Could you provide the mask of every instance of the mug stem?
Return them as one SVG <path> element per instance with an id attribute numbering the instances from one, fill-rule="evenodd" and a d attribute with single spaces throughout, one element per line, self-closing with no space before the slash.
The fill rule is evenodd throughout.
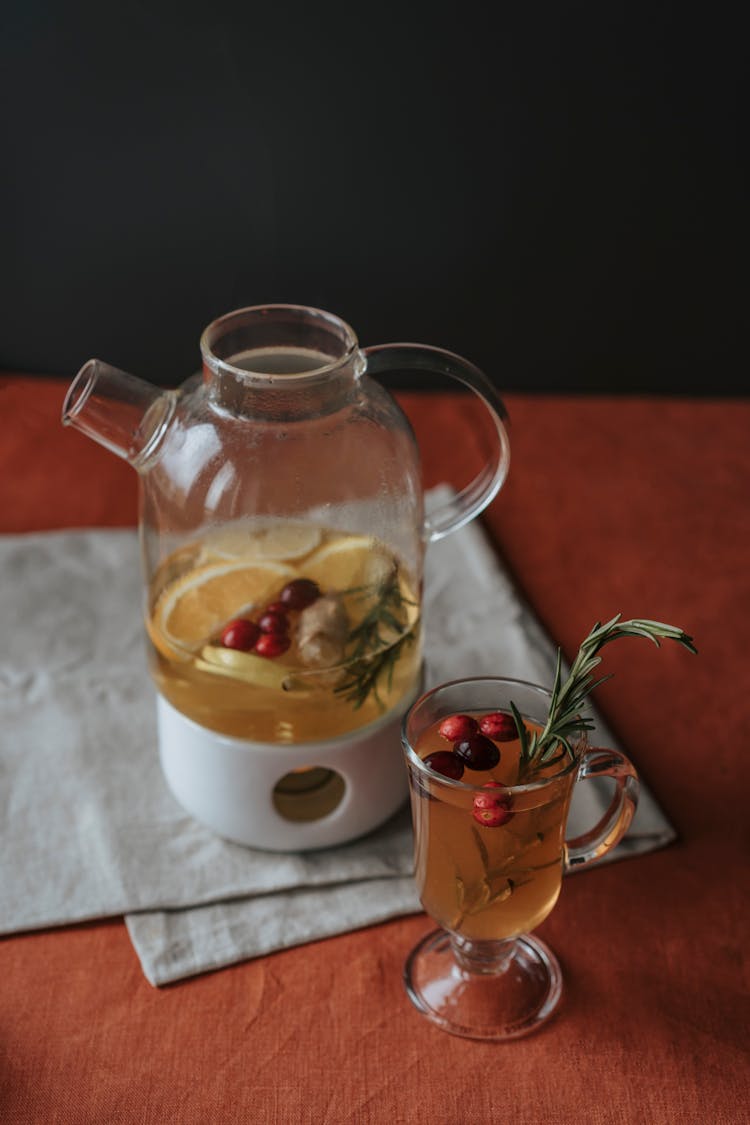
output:
<path id="1" fill-rule="evenodd" d="M 452 952 L 457 964 L 466 971 L 477 974 L 490 975 L 507 970 L 514 951 L 515 943 L 513 939 L 494 941 L 475 941 L 454 933 L 449 934 Z"/>

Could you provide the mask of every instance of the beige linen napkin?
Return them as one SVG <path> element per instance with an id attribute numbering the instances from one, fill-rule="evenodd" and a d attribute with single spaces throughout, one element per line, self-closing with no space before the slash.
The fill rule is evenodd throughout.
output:
<path id="1" fill-rule="evenodd" d="M 419 909 L 412 879 L 411 832 L 407 808 L 376 832 L 347 846 L 294 855 L 259 852 L 221 840 L 184 813 L 166 788 L 158 763 L 152 689 L 146 675 L 140 616 L 141 593 L 137 540 L 131 531 L 84 531 L 0 537 L 0 791 L 4 812 L 0 825 L 0 932 L 6 933 L 126 913 L 128 929 L 147 978 L 156 985 L 298 943 L 324 937 Z M 554 669 L 554 647 L 518 597 L 477 523 L 430 547 L 426 565 L 425 606 L 428 685 L 463 675 L 504 674 L 549 683 Z M 647 791 L 619 855 L 651 850 L 673 840 L 674 832 Z M 574 800 L 571 835 L 595 823 L 608 795 L 588 782 Z M 600 744 L 614 744 L 603 728 L 597 734 Z"/>

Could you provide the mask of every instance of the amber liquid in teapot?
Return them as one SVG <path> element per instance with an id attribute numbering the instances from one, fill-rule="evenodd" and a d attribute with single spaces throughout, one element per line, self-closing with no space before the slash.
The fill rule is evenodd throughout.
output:
<path id="1" fill-rule="evenodd" d="M 230 736 L 264 742 L 292 743 L 329 738 L 358 728 L 385 715 L 416 690 L 420 671 L 420 614 L 414 580 L 391 550 L 370 536 L 342 533 L 311 524 L 268 520 L 227 526 L 167 558 L 151 581 L 147 622 L 152 672 L 160 691 L 178 710 L 201 725 Z M 261 655 L 252 647 L 244 651 L 221 642 L 230 621 L 263 622 L 265 612 L 277 605 L 284 589 L 300 579 L 315 583 L 321 596 L 304 610 L 287 612 L 289 645 L 280 655 Z"/>

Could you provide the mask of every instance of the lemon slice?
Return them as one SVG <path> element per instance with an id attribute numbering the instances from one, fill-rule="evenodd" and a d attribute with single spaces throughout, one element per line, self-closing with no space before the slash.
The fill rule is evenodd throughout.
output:
<path id="1" fill-rule="evenodd" d="M 298 576 L 298 572 L 288 565 L 270 560 L 249 562 L 244 560 L 207 565 L 184 574 L 165 589 L 159 597 L 148 625 L 149 633 L 155 645 L 167 656 L 187 659 L 228 621 L 252 607 L 265 604 L 290 580 Z"/>
<path id="2" fill-rule="evenodd" d="M 205 541 L 204 548 L 210 556 L 229 559 L 288 561 L 302 559 L 318 546 L 322 537 L 322 528 L 306 523 L 272 521 L 267 523 L 249 523 L 226 527 L 209 535 Z"/>
<path id="3" fill-rule="evenodd" d="M 393 572 L 396 564 L 393 558 L 375 538 L 370 536 L 349 536 L 325 544 L 306 560 L 304 567 L 304 576 L 316 582 L 324 592 L 331 591 L 339 592 L 361 587 L 382 585 Z"/>
<path id="4" fill-rule="evenodd" d="M 279 690 L 293 690 L 295 686 L 295 679 L 290 669 L 273 661 L 249 652 L 244 652 L 217 646 L 207 645 L 202 648 L 200 658 L 196 659 L 195 666 L 204 671 L 227 675 L 258 686 Z"/>

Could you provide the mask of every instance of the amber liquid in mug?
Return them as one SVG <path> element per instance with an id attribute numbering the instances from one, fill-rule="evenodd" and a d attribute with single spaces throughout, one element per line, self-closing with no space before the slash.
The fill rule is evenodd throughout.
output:
<path id="1" fill-rule="evenodd" d="M 152 675 L 161 694 L 182 714 L 219 733 L 250 740 L 286 744 L 337 737 L 379 719 L 414 697 L 421 669 L 419 602 L 415 582 L 401 561 L 379 540 L 311 525 L 268 520 L 226 527 L 170 555 L 159 568 L 151 581 L 146 622 Z M 339 595 L 345 608 L 349 636 L 375 611 L 387 584 L 395 594 L 397 609 L 379 626 L 378 640 L 357 655 L 357 637 L 347 640 L 345 651 L 330 667 L 305 664 L 295 637 L 296 614 L 290 613 L 290 649 L 273 659 L 221 646 L 221 628 L 237 617 L 257 620 L 286 584 L 300 578 L 315 580 L 322 594 Z M 370 674 L 375 682 L 363 699 L 353 699 L 346 685 L 357 677 L 362 684 Z"/>
<path id="2" fill-rule="evenodd" d="M 444 928 L 476 941 L 512 938 L 532 930 L 551 912 L 561 890 L 565 825 L 576 771 L 570 769 L 564 776 L 550 778 L 544 788 L 514 792 L 510 809 L 512 816 L 503 824 L 490 828 L 474 819 L 474 794 L 411 773 L 411 797 L 415 831 L 415 876 L 423 907 Z M 497 767 L 484 771 L 466 769 L 461 782 L 481 787 L 490 779 L 511 786 L 518 782 L 519 742 L 497 742 L 501 757 Z M 451 749 L 438 732 L 439 722 L 433 723 L 418 740 L 414 749 L 422 760 L 434 751 Z M 502 790 L 487 789 L 492 796 L 502 796 Z M 542 729 L 526 720 L 528 731 Z M 465 712 L 478 719 L 487 712 Z M 559 765 L 545 771 L 548 775 L 560 770 Z"/>

